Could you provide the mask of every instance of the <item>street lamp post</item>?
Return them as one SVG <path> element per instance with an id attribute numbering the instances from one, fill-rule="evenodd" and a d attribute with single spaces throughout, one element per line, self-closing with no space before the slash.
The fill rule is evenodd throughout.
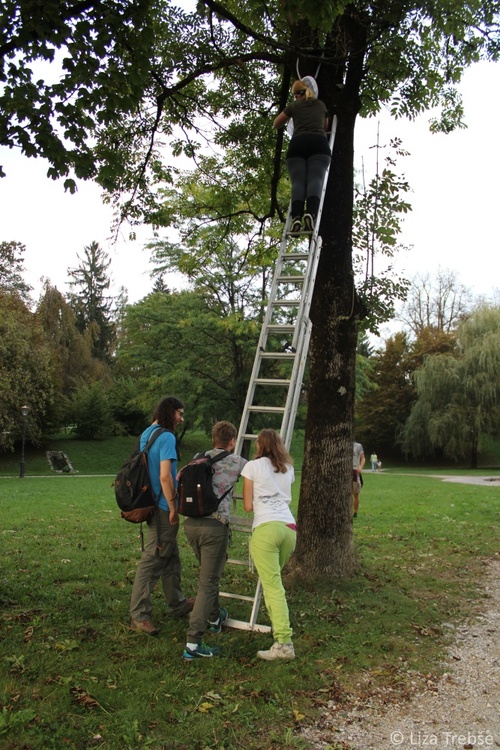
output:
<path id="1" fill-rule="evenodd" d="M 21 406 L 21 414 L 23 418 L 22 446 L 20 466 L 20 470 L 19 477 L 24 479 L 25 471 L 25 448 L 26 426 L 27 418 L 29 411 L 29 406 Z"/>

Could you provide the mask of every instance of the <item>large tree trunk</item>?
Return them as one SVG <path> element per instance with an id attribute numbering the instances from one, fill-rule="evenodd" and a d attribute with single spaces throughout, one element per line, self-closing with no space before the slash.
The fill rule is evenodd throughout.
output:
<path id="1" fill-rule="evenodd" d="M 338 116 L 337 130 L 320 231 L 323 243 L 311 313 L 313 327 L 310 350 L 310 371 L 308 389 L 308 409 L 301 491 L 298 515 L 298 533 L 297 548 L 292 563 L 292 570 L 302 578 L 335 577 L 350 577 L 355 567 L 352 515 L 352 453 L 355 387 L 355 360 L 357 337 L 358 304 L 355 292 L 352 263 L 353 179 L 354 157 L 354 126 L 359 107 L 359 89 L 362 73 L 362 52 L 356 59 L 351 54 L 345 86 L 340 90 L 333 70 L 326 68 L 318 77 L 320 97 Z M 354 49 L 362 51 L 364 39 L 357 37 Z M 361 32 L 357 26 L 354 36 Z"/>

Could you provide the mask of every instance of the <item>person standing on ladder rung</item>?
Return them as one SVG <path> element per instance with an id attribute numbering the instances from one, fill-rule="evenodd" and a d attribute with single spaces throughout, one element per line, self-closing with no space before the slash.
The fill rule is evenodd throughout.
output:
<path id="1" fill-rule="evenodd" d="M 331 153 L 326 133 L 328 126 L 328 112 L 325 104 L 317 98 L 317 85 L 312 77 L 306 75 L 305 79 L 295 81 L 292 87 L 293 100 L 275 119 L 273 124 L 275 128 L 284 127 L 289 120 L 293 119 L 293 134 L 287 150 L 286 162 L 292 186 L 291 205 L 292 224 L 290 234 L 297 235 L 302 231 L 302 216 L 305 231 L 312 232 L 319 210 L 321 193 L 325 176 L 331 161 Z M 307 212 L 303 218 L 306 200 L 307 200 Z"/>

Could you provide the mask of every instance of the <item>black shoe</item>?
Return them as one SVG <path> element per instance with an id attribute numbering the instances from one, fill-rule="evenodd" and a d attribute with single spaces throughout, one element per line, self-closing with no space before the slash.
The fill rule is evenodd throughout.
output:
<path id="1" fill-rule="evenodd" d="M 300 234 L 302 230 L 302 221 L 300 217 L 295 217 L 292 221 L 291 227 L 289 231 L 289 235 L 296 236 Z"/>
<path id="2" fill-rule="evenodd" d="M 304 217 L 304 228 L 306 232 L 308 232 L 312 233 L 314 230 L 314 219 L 312 215 L 308 213 L 306 213 Z"/>

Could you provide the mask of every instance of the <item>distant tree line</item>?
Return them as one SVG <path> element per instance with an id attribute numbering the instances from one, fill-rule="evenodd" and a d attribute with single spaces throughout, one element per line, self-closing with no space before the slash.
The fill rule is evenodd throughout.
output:
<path id="1" fill-rule="evenodd" d="M 407 301 L 399 318 L 405 329 L 389 337 L 381 349 L 364 357 L 364 390 L 359 395 L 356 406 L 356 435 L 369 452 L 375 451 L 380 455 L 418 460 L 434 458 L 468 462 L 471 467 L 477 467 L 485 437 L 500 437 L 500 307 L 491 302 L 480 301 L 473 304 L 470 292 L 460 284 L 454 272 L 440 271 L 436 277 L 417 277 L 412 284 Z"/>
<path id="2" fill-rule="evenodd" d="M 124 293 L 117 298 L 110 296 L 110 259 L 95 241 L 85 248 L 78 268 L 68 270 L 71 292 L 65 296 L 47 280 L 35 306 L 30 297 L 31 289 L 22 279 L 24 246 L 15 242 L 1 242 L 0 252 L 0 449 L 11 450 L 22 433 L 21 405 L 29 405 L 28 436 L 33 442 L 41 441 L 44 435 L 68 428 L 82 439 L 94 439 L 113 434 L 138 434 L 148 423 L 155 403 L 167 393 L 176 393 L 186 402 L 187 424 L 209 432 L 214 421 L 223 417 L 238 422 L 258 338 L 262 304 L 261 281 L 252 292 L 252 274 L 226 271 L 224 281 L 215 283 L 208 269 L 190 291 L 170 292 L 159 275 L 147 296 L 135 305 L 128 305 Z"/>

